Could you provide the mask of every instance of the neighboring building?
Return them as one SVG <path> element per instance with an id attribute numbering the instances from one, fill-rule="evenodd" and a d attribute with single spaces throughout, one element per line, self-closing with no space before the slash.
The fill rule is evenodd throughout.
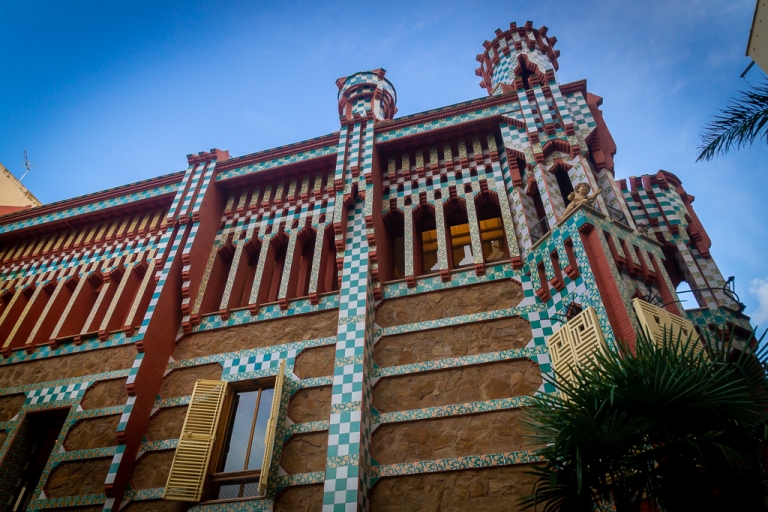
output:
<path id="1" fill-rule="evenodd" d="M 4 166 L 0 163 L 0 216 L 7 214 L 34 207 L 41 206 L 41 202 Z"/>
<path id="2" fill-rule="evenodd" d="M 498 31 L 477 58 L 485 97 L 395 119 L 397 95 L 384 70 L 361 72 L 337 80 L 340 132 L 235 158 L 218 149 L 187 156 L 188 170 L 4 216 L 0 220 L 0 336 L 4 358 L 0 359 L 0 501 L 32 509 L 81 510 L 305 510 L 508 510 L 531 488 L 525 465 L 533 460 L 522 438 L 520 419 L 527 395 L 555 390 L 542 376 L 568 361 L 577 361 L 601 344 L 634 343 L 636 330 L 651 319 L 706 331 L 718 324 L 742 333 L 751 329 L 709 253 L 710 240 L 678 178 L 666 171 L 615 181 L 613 157 L 616 147 L 599 110 L 601 98 L 588 92 L 586 81 L 559 84 L 556 40 L 530 23 Z M 684 281 L 694 289 L 699 308 L 683 311 L 674 289 Z M 592 204 L 569 209 L 570 198 L 582 199 L 595 193 Z"/>
<path id="3" fill-rule="evenodd" d="M 748 41 L 746 54 L 761 68 L 764 73 L 768 73 L 768 0 L 757 0 L 756 5 L 755 12 L 750 30 L 750 35 Z M 761 23 L 766 20 L 765 24 Z"/>

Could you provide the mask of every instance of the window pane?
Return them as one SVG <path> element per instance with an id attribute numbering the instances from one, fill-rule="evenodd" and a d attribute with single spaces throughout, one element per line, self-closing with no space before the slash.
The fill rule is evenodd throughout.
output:
<path id="1" fill-rule="evenodd" d="M 253 435 L 253 441 L 251 447 L 250 458 L 247 469 L 249 470 L 260 469 L 262 465 L 264 453 L 264 444 L 266 433 L 266 429 L 272 403 L 274 389 L 271 388 L 267 389 L 263 389 L 260 401 L 258 414 Z"/>
<path id="2" fill-rule="evenodd" d="M 258 391 L 236 393 L 235 416 L 232 426 L 228 447 L 228 451 L 225 455 L 222 470 L 223 472 L 242 471 L 245 467 L 245 460 L 252 422 L 257 399 Z"/>
<path id="3" fill-rule="evenodd" d="M 422 254 L 423 262 L 423 272 L 425 273 L 438 270 L 438 256 L 437 235 L 436 230 L 422 231 L 422 246 L 423 250 Z"/>
<path id="4" fill-rule="evenodd" d="M 451 226 L 450 230 L 451 234 L 451 243 L 453 254 L 454 267 L 456 267 L 473 264 L 474 260 L 471 247 L 471 238 L 469 228 L 469 224 L 460 224 L 462 225 Z"/>
<path id="5" fill-rule="evenodd" d="M 503 227 L 503 223 L 501 218 L 491 218 L 493 219 L 481 220 L 479 223 L 484 257 L 485 261 L 494 261 L 509 258 Z"/>

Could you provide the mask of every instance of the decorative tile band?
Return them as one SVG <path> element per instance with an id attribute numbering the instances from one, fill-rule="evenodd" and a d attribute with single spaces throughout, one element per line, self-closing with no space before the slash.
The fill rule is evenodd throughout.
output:
<path id="1" fill-rule="evenodd" d="M 109 208 L 167 194 L 175 193 L 178 186 L 176 183 L 127 195 L 76 207 L 8 224 L 0 225 L 0 234 L 2 234 L 33 226 L 39 225 L 57 220 L 70 218 L 79 215 Z"/>

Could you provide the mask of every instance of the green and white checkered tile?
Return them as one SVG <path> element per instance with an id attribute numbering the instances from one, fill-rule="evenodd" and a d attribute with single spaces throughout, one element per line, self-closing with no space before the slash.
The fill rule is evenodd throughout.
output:
<path id="1" fill-rule="evenodd" d="M 287 359 L 287 365 L 291 367 L 297 352 L 295 348 L 284 352 L 277 352 L 261 354 L 227 360 L 223 363 L 224 375 L 234 375 L 239 373 L 256 371 L 266 369 L 277 368 L 281 359 Z"/>
<path id="2" fill-rule="evenodd" d="M 52 387 L 48 387 L 30 391 L 27 393 L 27 397 L 25 401 L 25 405 L 31 405 L 47 403 L 57 401 L 81 398 L 90 382 L 79 383 Z"/>

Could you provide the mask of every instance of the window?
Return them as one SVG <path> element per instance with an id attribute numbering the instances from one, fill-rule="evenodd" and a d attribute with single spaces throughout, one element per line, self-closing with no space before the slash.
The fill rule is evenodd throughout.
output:
<path id="1" fill-rule="evenodd" d="M 481 240 L 483 256 L 485 262 L 504 260 L 509 258 L 509 254 L 500 207 L 498 203 L 498 197 L 495 192 L 490 191 L 486 191 L 477 195 L 475 199 L 476 210 L 479 223 L 479 232 Z"/>
<path id="2" fill-rule="evenodd" d="M 271 384 L 243 388 L 232 393 L 229 417 L 220 455 L 215 471 L 210 480 L 208 498 L 212 500 L 225 500 L 259 496 L 258 488 L 265 448 L 265 441 L 273 398 L 274 388 Z"/>
<path id="3" fill-rule="evenodd" d="M 421 204 L 413 210 L 414 234 L 415 241 L 414 248 L 414 268 L 416 275 L 421 275 L 437 271 L 439 266 L 438 261 L 437 238 L 435 212 L 434 206 L 430 204 Z"/>
<path id="4" fill-rule="evenodd" d="M 447 232 L 449 239 L 449 250 L 450 268 L 456 268 L 474 264 L 474 258 L 472 250 L 470 229 L 465 200 L 457 197 L 453 197 L 444 203 L 444 211 L 447 228 Z"/>

